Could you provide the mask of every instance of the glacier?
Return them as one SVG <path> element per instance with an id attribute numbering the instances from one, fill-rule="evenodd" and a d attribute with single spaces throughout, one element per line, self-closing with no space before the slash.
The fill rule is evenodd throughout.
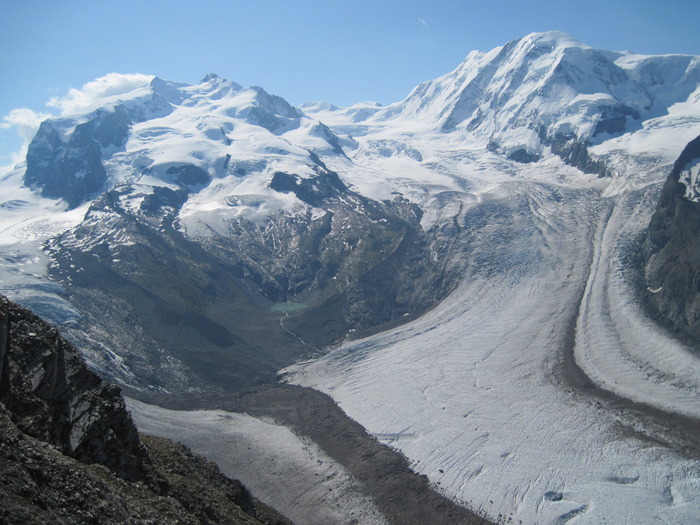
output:
<path id="1" fill-rule="evenodd" d="M 421 209 L 419 225 L 432 242 L 431 261 L 455 279 L 453 290 L 430 311 L 384 331 L 357 340 L 349 330 L 341 344 L 280 370 L 282 381 L 324 391 L 380 441 L 400 451 L 441 493 L 498 523 L 694 523 L 700 514 L 700 356 L 696 346 L 676 337 L 650 318 L 644 303 L 645 290 L 637 258 L 661 186 L 684 145 L 700 134 L 700 57 L 679 55 L 651 56 L 596 50 L 560 32 L 535 33 L 488 52 L 473 51 L 455 71 L 418 86 L 402 101 L 386 106 L 366 102 L 347 108 L 316 102 L 293 108 L 281 98 L 210 75 L 194 86 L 153 79 L 149 85 L 102 101 L 82 114 L 53 120 L 51 125 L 64 139 L 100 113 L 122 106 L 132 122 L 122 141 L 103 145 L 104 190 L 119 190 L 114 212 L 94 206 L 94 194 L 71 204 L 24 185 L 22 164 L 3 178 L 0 188 L 0 278 L 10 296 L 45 306 L 45 314 L 68 326 L 79 317 L 60 285 L 46 278 L 56 261 L 46 247 L 60 235 L 72 249 L 87 251 L 107 240 L 117 263 L 119 248 L 139 241 L 116 220 L 145 214 L 144 202 L 163 188 L 182 196 L 183 205 L 166 207 L 174 228 L 188 240 L 206 247 L 212 239 L 225 239 L 241 225 L 254 225 L 253 235 L 268 235 L 277 250 L 273 221 L 322 220 L 325 203 L 305 201 L 292 191 L 277 191 L 273 182 L 280 172 L 295 184 L 303 180 L 315 192 L 318 173 L 335 173 L 352 194 L 346 201 L 363 214 L 360 196 L 378 203 L 406 202 Z M 224 413 L 174 414 L 132 402 L 146 426 L 161 417 L 175 436 L 188 425 L 205 425 L 212 441 L 231 435 L 230 420 Z M 117 347 L 98 341 L 93 361 L 128 385 L 141 371 L 125 365 Z M 270 443 L 299 443 L 279 429 Z M 695 165 L 684 177 L 694 189 L 698 171 Z M 239 418 L 241 427 L 259 429 L 264 424 Z M 367 519 L 381 521 L 370 508 Z"/>
<path id="2" fill-rule="evenodd" d="M 235 476 L 252 490 L 296 522 L 311 525 L 326 525 L 347 523 L 350 517 L 358 523 L 370 525 L 387 525 L 386 521 L 370 497 L 362 493 L 362 488 L 343 466 L 334 461 L 313 442 L 297 435 L 288 428 L 273 421 L 242 414 L 214 410 L 186 411 L 169 410 L 127 398 L 128 407 L 140 431 L 159 436 L 177 436 L 178 441 L 190 447 L 197 453 L 216 460 L 219 467 L 226 475 Z"/>
<path id="3" fill-rule="evenodd" d="M 503 517 L 526 523 L 555 523 L 576 512 L 581 523 L 626 522 L 691 523 L 699 512 L 700 463 L 696 454 L 674 448 L 688 437 L 676 436 L 676 413 L 697 418 L 700 358 L 644 320 L 619 270 L 605 270 L 617 239 L 606 228 L 613 206 L 591 190 L 574 191 L 519 184 L 501 190 L 512 214 L 496 226 L 490 222 L 474 234 L 479 238 L 469 252 L 483 251 L 490 266 L 471 268 L 457 291 L 427 315 L 400 328 L 358 341 L 349 342 L 320 359 L 286 368 L 286 381 L 322 390 L 332 396 L 347 413 L 383 441 L 407 455 L 416 470 L 429 476 L 445 493 L 494 519 Z M 497 240 L 518 224 L 517 248 Z M 531 217 L 517 214 L 517 207 L 533 206 Z M 572 376 L 579 365 L 591 381 Z M 660 408 L 672 415 L 661 417 L 648 407 Z M 554 192 L 561 192 L 560 200 L 551 199 Z"/>

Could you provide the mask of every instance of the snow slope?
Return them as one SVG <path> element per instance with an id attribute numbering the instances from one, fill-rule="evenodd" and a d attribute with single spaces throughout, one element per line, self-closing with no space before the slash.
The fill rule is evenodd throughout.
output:
<path id="1" fill-rule="evenodd" d="M 241 481 L 264 501 L 298 523 L 326 525 L 347 523 L 349 515 L 363 524 L 380 525 L 387 523 L 372 500 L 363 494 L 357 481 L 340 465 L 335 462 L 313 443 L 302 440 L 285 427 L 247 415 L 220 411 L 179 411 L 169 410 L 127 399 L 128 406 L 140 431 L 163 437 L 173 436 L 196 452 L 214 460 L 225 474 Z"/>

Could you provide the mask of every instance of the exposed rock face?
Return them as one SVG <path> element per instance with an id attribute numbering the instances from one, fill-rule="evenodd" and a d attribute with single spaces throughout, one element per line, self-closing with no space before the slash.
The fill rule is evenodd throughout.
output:
<path id="1" fill-rule="evenodd" d="M 57 331 L 26 310 L 0 296 L 0 522 L 11 524 L 68 523 L 212 523 L 288 525 L 288 520 L 251 496 L 241 483 L 223 476 L 215 465 L 191 453 L 184 447 L 162 439 L 145 436 L 141 441 L 117 387 L 106 383 L 88 369 L 73 347 L 57 335 Z"/>
<path id="2" fill-rule="evenodd" d="M 142 454 L 137 432 L 126 409 L 118 388 L 103 381 L 88 369 L 77 353 L 66 341 L 59 337 L 56 329 L 46 324 L 29 311 L 14 305 L 5 299 L 0 297 L 0 311 L 4 321 L 0 335 L 6 342 L 0 400 L 10 412 L 17 427 L 28 435 L 56 446 L 63 453 L 86 463 L 98 463 L 106 466 L 120 477 L 133 480 L 142 476 Z"/>
<path id="3" fill-rule="evenodd" d="M 403 199 L 379 202 L 369 199 L 347 188 L 338 175 L 321 165 L 317 177 L 302 179 L 279 171 L 273 178 L 270 187 L 280 193 L 292 192 L 301 200 L 324 212 L 321 216 L 271 217 L 263 227 L 241 221 L 233 227 L 229 236 L 214 236 L 202 242 L 223 261 L 240 261 L 247 279 L 256 284 L 267 298 L 278 303 L 291 301 L 305 304 L 308 308 L 285 319 L 284 324 L 305 341 L 319 347 L 334 343 L 352 331 L 370 331 L 384 324 L 400 321 L 424 311 L 433 305 L 449 291 L 449 283 L 445 281 L 443 251 L 436 248 L 438 235 L 429 235 L 420 225 L 423 210 Z"/>
<path id="4" fill-rule="evenodd" d="M 609 176 L 609 172 L 604 162 L 592 158 L 588 151 L 588 144 L 579 140 L 574 137 L 569 137 L 562 135 L 558 135 L 552 139 L 543 139 L 543 143 L 550 145 L 553 153 L 559 156 L 568 165 L 578 168 L 583 172 L 600 176 Z"/>
<path id="5" fill-rule="evenodd" d="M 657 207 L 650 224 L 644 250 L 646 261 L 645 274 L 651 303 L 664 320 L 675 330 L 700 339 L 700 235 L 700 203 L 694 197 L 690 174 L 691 167 L 700 159 L 700 136 L 689 143 L 675 164 L 663 188 Z"/>
<path id="6" fill-rule="evenodd" d="M 138 212 L 129 211 L 128 206 L 134 197 L 131 188 L 119 188 L 103 195 L 93 203 L 82 225 L 51 242 L 52 256 L 56 263 L 51 275 L 66 285 L 71 301 L 81 309 L 82 317 L 78 326 L 66 330 L 101 373 L 144 391 L 190 391 L 213 385 L 234 389 L 274 379 L 276 370 L 308 350 L 280 327 L 280 315 L 270 311 L 270 301 L 263 298 L 244 277 L 244 267 L 236 261 L 223 261 L 188 239 L 173 224 L 174 216 L 185 198 L 183 192 L 163 188 L 142 198 Z M 131 370 L 138 370 L 138 378 L 131 374 Z M 106 347 L 114 349 L 118 355 L 109 352 Z"/>
<path id="7" fill-rule="evenodd" d="M 71 208 L 78 206 L 87 198 L 103 189 L 107 178 L 107 174 L 102 162 L 102 149 L 111 146 L 121 146 L 126 139 L 131 122 L 126 110 L 118 105 L 112 112 L 101 110 L 97 112 L 93 119 L 77 125 L 68 137 L 62 137 L 50 120 L 43 122 L 31 143 L 27 155 L 27 169 L 24 180 L 27 186 L 40 189 L 42 195 L 49 198 L 63 198 Z"/>

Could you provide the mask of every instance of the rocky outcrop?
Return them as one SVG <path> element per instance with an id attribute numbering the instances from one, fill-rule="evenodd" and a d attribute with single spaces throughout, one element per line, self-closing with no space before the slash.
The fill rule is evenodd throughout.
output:
<path id="1" fill-rule="evenodd" d="M 77 125 L 68 137 L 63 137 L 51 120 L 44 121 L 30 144 L 27 155 L 27 168 L 24 178 L 25 185 L 39 190 L 42 196 L 50 198 L 62 198 L 72 209 L 104 188 L 107 176 L 102 160 L 102 148 L 122 145 L 126 139 L 131 121 L 127 111 L 119 105 L 110 112 L 102 110 L 98 111 L 91 120 Z"/>
<path id="2" fill-rule="evenodd" d="M 142 198 L 138 212 L 128 209 L 132 188 L 119 188 L 104 194 L 93 202 L 82 225 L 50 242 L 49 249 L 56 264 L 51 270 L 52 277 L 65 285 L 69 299 L 82 313 L 77 325 L 64 328 L 67 336 L 78 345 L 96 369 L 105 377 L 142 392 L 200 392 L 207 389 L 227 388 L 233 390 L 274 379 L 277 370 L 301 356 L 305 350 L 296 339 L 280 327 L 279 315 L 270 311 L 270 303 L 253 291 L 240 259 L 222 260 L 186 238 L 174 225 L 175 215 L 186 195 L 185 190 L 158 189 Z"/>
<path id="3" fill-rule="evenodd" d="M 86 367 L 84 362 L 70 344 L 58 336 L 57 330 L 42 321 L 32 313 L 1 297 L 0 311 L 5 320 L 1 337 L 6 342 L 0 400 L 9 411 L 14 422 L 23 433 L 54 446 L 63 453 L 85 463 L 100 463 L 120 477 L 133 480 L 142 477 L 142 454 L 137 432 L 126 409 L 118 388 L 103 381 Z"/>
<path id="4" fill-rule="evenodd" d="M 561 158 L 565 163 L 578 169 L 585 173 L 597 175 L 601 177 L 610 176 L 609 171 L 604 162 L 593 159 L 589 153 L 587 144 L 573 137 L 562 135 L 558 135 L 551 139 L 544 139 L 543 143 L 549 145 L 553 153 Z"/>
<path id="5" fill-rule="evenodd" d="M 178 214 L 187 196 L 186 189 L 155 188 L 144 193 L 138 187 L 125 185 L 106 192 L 93 201 L 81 224 L 47 243 L 52 260 L 50 276 L 65 288 L 68 301 L 81 313 L 81 319 L 66 331 L 105 377 L 145 393 L 158 394 L 164 389 L 171 392 L 235 391 L 274 380 L 277 371 L 306 355 L 351 335 L 360 335 L 414 318 L 438 302 L 456 281 L 444 270 L 455 233 L 427 232 L 421 227 L 422 209 L 397 195 L 392 201 L 375 201 L 353 191 L 313 153 L 313 175 L 274 171 L 268 188 L 284 197 L 293 196 L 308 208 L 298 214 L 272 213 L 263 222 L 241 217 L 232 219 L 223 227 L 194 238 L 178 226 Z M 233 209 L 243 202 L 243 196 L 226 201 Z M 104 348 L 114 349 L 116 358 Z"/>
<path id="6" fill-rule="evenodd" d="M 644 247 L 646 284 L 650 303 L 658 315 L 674 330 L 700 340 L 700 238 L 697 234 L 700 230 L 700 203 L 687 197 L 688 188 L 683 177 L 695 160 L 700 158 L 700 136 L 688 144 L 675 164 L 664 186 L 656 209 L 651 220 Z"/>
<path id="7" fill-rule="evenodd" d="M 216 466 L 179 445 L 162 439 L 138 435 L 118 388 L 103 381 L 88 369 L 73 347 L 59 336 L 56 330 L 28 311 L 0 296 L 0 522 L 12 524 L 67 523 L 211 523 L 289 525 L 288 520 L 253 497 L 241 483 L 223 476 Z"/>
<path id="8" fill-rule="evenodd" d="M 426 232 L 421 225 L 423 211 L 416 205 L 398 196 L 392 201 L 377 201 L 350 190 L 338 176 L 317 159 L 317 176 L 304 178 L 293 174 L 276 172 L 269 187 L 279 193 L 294 193 L 298 199 L 316 208 L 318 215 L 272 216 L 262 226 L 243 220 L 232 223 L 227 236 L 213 235 L 202 243 L 222 261 L 239 261 L 245 279 L 256 287 L 266 298 L 279 304 L 294 303 L 304 307 L 284 318 L 284 326 L 315 347 L 322 348 L 341 340 L 349 334 L 365 333 L 407 320 L 426 311 L 444 297 L 454 283 L 446 278 L 444 264 L 447 253 L 437 248 L 439 234 Z"/>

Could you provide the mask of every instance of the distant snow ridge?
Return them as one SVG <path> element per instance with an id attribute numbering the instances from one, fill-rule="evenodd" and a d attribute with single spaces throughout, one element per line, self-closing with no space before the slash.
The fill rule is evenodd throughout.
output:
<path id="1" fill-rule="evenodd" d="M 643 57 L 630 54 L 604 52 L 579 43 L 561 33 L 534 34 L 487 53 L 472 53 L 459 68 L 450 74 L 416 88 L 400 106 L 400 114 L 435 121 L 442 131 L 461 130 L 482 139 L 503 142 L 509 147 L 531 147 L 541 152 L 542 142 L 552 141 L 559 135 L 598 142 L 607 136 L 628 130 L 633 122 L 657 116 L 666 112 L 669 90 L 679 100 L 685 100 L 695 90 L 700 79 L 700 68 L 696 57 L 671 57 L 660 64 L 659 57 Z M 658 89 L 661 83 L 666 84 L 662 90 Z"/>
<path id="2" fill-rule="evenodd" d="M 452 72 L 437 79 L 420 84 L 402 101 L 386 107 L 364 108 L 360 106 L 333 110 L 319 105 L 309 106 L 306 110 L 340 130 L 364 134 L 374 127 L 389 127 L 409 133 L 450 135 L 450 140 L 458 140 L 469 147 L 488 148 L 515 160 L 531 162 L 555 153 L 570 164 L 591 173 L 611 174 L 588 158 L 587 147 L 596 146 L 644 128 L 644 123 L 654 121 L 654 127 L 660 127 L 672 104 L 693 100 L 693 110 L 682 117 L 693 122 L 673 122 L 674 126 L 698 125 L 697 91 L 700 80 L 700 62 L 697 56 L 643 56 L 628 52 L 611 52 L 594 49 L 560 32 L 532 34 L 486 53 L 474 51 Z M 603 147 L 599 154 L 608 153 Z M 573 147 L 572 142 L 584 147 Z"/>
<path id="3" fill-rule="evenodd" d="M 25 184 L 40 191 L 43 196 L 64 199 L 70 207 L 76 207 L 96 193 L 118 185 L 136 182 L 168 187 L 180 187 L 196 193 L 209 185 L 213 179 L 225 179 L 228 186 L 237 187 L 244 176 L 252 186 L 251 176 L 268 176 L 273 171 L 314 165 L 309 150 L 326 151 L 342 154 L 342 147 L 333 133 L 322 125 L 309 119 L 282 99 L 257 87 L 247 88 L 210 74 L 200 84 L 193 86 L 164 81 L 156 77 L 147 86 L 105 100 L 103 104 L 82 115 L 49 120 L 43 123 L 29 149 Z M 91 149 L 86 157 L 85 147 Z"/>

